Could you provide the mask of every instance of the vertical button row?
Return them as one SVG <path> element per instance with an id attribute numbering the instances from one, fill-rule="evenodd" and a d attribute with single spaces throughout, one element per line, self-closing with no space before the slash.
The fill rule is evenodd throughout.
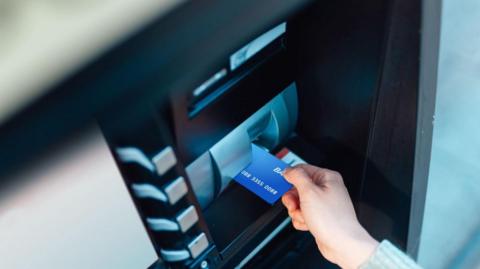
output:
<path id="1" fill-rule="evenodd" d="M 152 199 L 161 203 L 166 206 L 175 206 L 188 192 L 188 187 L 184 177 L 178 176 L 164 185 L 138 181 L 130 184 L 131 191 L 134 197 L 141 200 L 148 199 Z M 160 176 L 171 175 L 170 171 L 174 168 L 177 163 L 177 159 L 172 147 L 168 146 L 156 154 L 150 159 L 139 149 L 134 147 L 118 148 L 116 150 L 118 158 L 121 162 L 129 164 L 135 164 L 150 172 Z M 189 205 L 183 208 L 172 217 L 145 217 L 145 222 L 149 229 L 154 232 L 178 232 L 184 234 L 199 221 L 199 217 L 194 205 Z M 178 262 L 196 258 L 209 247 L 209 243 L 206 235 L 202 232 L 190 240 L 181 244 L 185 248 L 167 249 L 163 248 L 159 251 L 163 259 L 168 262 Z"/>
<path id="2" fill-rule="evenodd" d="M 134 163 L 151 172 L 155 172 L 160 176 L 164 175 L 176 165 L 177 161 L 176 157 L 173 151 L 172 147 L 168 146 L 153 157 L 151 161 L 140 149 L 133 147 L 118 148 L 116 151 L 119 159 L 125 163 Z M 188 193 L 188 189 L 185 180 L 182 176 L 180 176 L 168 184 L 162 190 L 153 185 L 147 183 L 143 184 L 133 183 L 131 187 L 135 195 L 139 198 L 149 198 L 158 200 L 164 202 L 168 202 L 173 205 Z"/>

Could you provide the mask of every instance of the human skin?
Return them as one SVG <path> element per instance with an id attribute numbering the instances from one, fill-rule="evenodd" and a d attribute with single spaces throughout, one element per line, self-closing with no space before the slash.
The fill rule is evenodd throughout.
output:
<path id="1" fill-rule="evenodd" d="M 297 230 L 310 232 L 314 237 L 319 250 L 326 259 L 345 269 L 356 269 L 372 255 L 379 243 L 362 227 L 356 216 L 353 205 L 343 181 L 342 177 L 338 172 L 306 164 L 302 164 L 286 170 L 283 175 L 287 181 L 295 187 L 283 195 L 282 202 L 287 209 L 293 225 Z"/>

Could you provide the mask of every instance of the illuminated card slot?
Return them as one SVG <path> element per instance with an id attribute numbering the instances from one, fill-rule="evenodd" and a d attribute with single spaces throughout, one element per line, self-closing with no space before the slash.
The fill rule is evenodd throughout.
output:
<path id="1" fill-rule="evenodd" d="M 193 95 L 194 97 L 198 97 L 200 96 L 208 90 L 208 88 L 227 75 L 227 69 L 225 68 L 223 68 L 212 76 L 207 80 L 195 89 L 194 88 Z"/>
<path id="2" fill-rule="evenodd" d="M 282 23 L 255 39 L 230 56 L 230 67 L 232 71 L 236 69 L 244 63 L 251 58 L 261 50 L 271 43 L 277 38 L 286 32 L 286 22 Z"/>

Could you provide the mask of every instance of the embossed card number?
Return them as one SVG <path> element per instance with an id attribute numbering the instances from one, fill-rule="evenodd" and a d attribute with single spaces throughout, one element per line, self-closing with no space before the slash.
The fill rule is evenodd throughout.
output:
<path id="1" fill-rule="evenodd" d="M 234 180 L 270 204 L 274 204 L 285 192 L 292 188 L 292 185 L 290 184 L 283 178 L 282 173 L 288 165 L 274 156 L 252 143 L 252 162 L 246 167 L 236 176 L 235 175 Z"/>

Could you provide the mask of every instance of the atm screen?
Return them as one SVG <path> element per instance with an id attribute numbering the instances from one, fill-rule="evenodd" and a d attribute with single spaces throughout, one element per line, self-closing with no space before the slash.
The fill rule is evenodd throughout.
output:
<path id="1" fill-rule="evenodd" d="M 205 218 L 209 224 L 211 233 L 219 250 L 224 250 L 243 232 L 253 223 L 272 208 L 272 206 L 262 200 L 236 182 L 232 181 L 225 191 L 217 199 L 204 213 Z M 226 217 L 225 212 L 231 212 Z"/>
<path id="2" fill-rule="evenodd" d="M 190 117 L 195 117 L 202 110 L 226 92 L 232 87 L 251 73 L 263 62 L 281 50 L 284 46 L 282 38 L 286 35 L 287 22 L 283 22 L 257 37 L 230 55 L 230 57 L 225 62 L 222 68 L 213 72 L 198 86 L 191 91 L 189 105 L 188 103 Z"/>

